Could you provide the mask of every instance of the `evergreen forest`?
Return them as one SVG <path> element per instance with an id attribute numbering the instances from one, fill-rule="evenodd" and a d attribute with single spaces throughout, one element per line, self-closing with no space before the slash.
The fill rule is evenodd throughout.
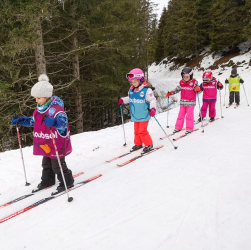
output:
<path id="1" fill-rule="evenodd" d="M 60 97 L 64 102 L 70 125 L 71 134 L 100 129 L 121 123 L 120 112 L 117 103 L 118 94 L 127 95 L 129 84 L 124 75 L 133 68 L 140 67 L 147 73 L 147 66 L 154 60 L 155 40 L 157 29 L 157 21 L 154 9 L 156 5 L 147 0 L 12 0 L 0 0 L 0 140 L 0 152 L 18 147 L 16 128 L 10 124 L 15 110 L 17 116 L 32 116 L 36 104 L 34 97 L 30 96 L 31 87 L 38 81 L 38 76 L 43 73 L 47 74 L 54 88 L 54 94 Z M 32 144 L 32 128 L 20 126 L 20 132 L 23 146 Z"/>
<path id="2" fill-rule="evenodd" d="M 221 50 L 227 48 L 232 52 L 238 52 L 237 45 L 241 42 L 250 39 L 251 35 L 251 0 L 170 0 L 167 7 L 163 11 L 159 23 L 156 40 L 157 40 L 155 56 L 155 62 L 158 63 L 166 57 L 170 59 L 174 57 L 178 58 L 180 62 L 187 62 L 186 58 L 189 56 L 189 60 L 193 57 L 198 58 L 201 51 L 205 48 L 209 48 L 212 52 Z"/>

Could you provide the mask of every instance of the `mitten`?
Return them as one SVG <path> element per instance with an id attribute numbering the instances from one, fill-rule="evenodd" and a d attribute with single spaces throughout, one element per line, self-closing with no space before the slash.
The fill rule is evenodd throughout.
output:
<path id="1" fill-rule="evenodd" d="M 152 108 L 149 113 L 149 114 L 151 117 L 155 116 L 156 112 L 156 109 L 154 108 Z"/>
<path id="2" fill-rule="evenodd" d="M 200 92 L 201 90 L 202 89 L 198 86 L 195 87 L 195 92 Z"/>
<path id="3" fill-rule="evenodd" d="M 48 117 L 45 118 L 44 122 L 46 126 L 51 127 L 56 125 L 57 124 L 57 120 L 54 118 L 48 116 Z"/>
<path id="4" fill-rule="evenodd" d="M 173 91 L 168 91 L 166 95 L 168 97 L 172 95 L 173 95 Z"/>
<path id="5" fill-rule="evenodd" d="M 119 98 L 117 102 L 118 102 L 118 105 L 122 105 L 123 103 L 123 99 Z"/>
<path id="6" fill-rule="evenodd" d="M 218 87 L 221 91 L 223 88 L 223 84 L 219 82 L 218 83 Z"/>

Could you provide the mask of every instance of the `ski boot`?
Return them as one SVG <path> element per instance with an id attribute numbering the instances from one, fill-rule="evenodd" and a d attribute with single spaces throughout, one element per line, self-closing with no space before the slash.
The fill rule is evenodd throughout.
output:
<path id="1" fill-rule="evenodd" d="M 199 118 L 197 121 L 197 123 L 203 122 L 201 121 L 204 120 L 204 118 L 200 117 Z"/>
<path id="2" fill-rule="evenodd" d="M 62 192 L 66 190 L 65 187 L 64 183 L 60 183 L 58 187 L 56 189 L 58 193 Z M 74 184 L 72 183 L 73 184 L 67 185 L 67 189 L 74 187 Z"/>
<path id="3" fill-rule="evenodd" d="M 72 171 L 69 169 L 62 171 L 64 172 L 64 176 L 67 188 L 68 189 L 74 186 L 74 179 L 72 175 Z M 59 186 L 56 188 L 56 192 L 53 192 L 52 195 L 55 195 L 66 190 L 65 187 L 62 175 L 60 172 L 58 175 L 57 173 L 57 177 L 59 181 Z"/>
<path id="4" fill-rule="evenodd" d="M 178 132 L 182 130 L 178 129 L 174 129 L 173 134 L 174 134 Z"/>
<path id="5" fill-rule="evenodd" d="M 134 145 L 130 151 L 131 152 L 141 149 L 143 146 L 141 145 Z"/>
<path id="6" fill-rule="evenodd" d="M 184 133 L 185 136 L 193 132 L 194 131 L 186 130 L 185 135 Z"/>
<path id="7" fill-rule="evenodd" d="M 56 182 L 52 183 L 54 182 L 49 182 L 42 180 L 41 183 L 38 184 L 37 188 L 32 190 L 32 194 L 33 193 L 37 192 L 46 188 L 54 185 L 55 183 Z"/>
<path id="8" fill-rule="evenodd" d="M 215 120 L 214 116 L 213 118 L 210 118 L 209 122 L 211 122 L 215 121 Z"/>
<path id="9" fill-rule="evenodd" d="M 153 148 L 153 144 L 150 145 L 146 147 L 145 146 L 141 154 L 143 155 L 144 154 L 150 152 Z"/>

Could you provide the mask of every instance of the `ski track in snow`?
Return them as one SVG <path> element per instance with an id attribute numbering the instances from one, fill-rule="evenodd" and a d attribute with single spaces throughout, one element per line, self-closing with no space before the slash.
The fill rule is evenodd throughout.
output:
<path id="1" fill-rule="evenodd" d="M 203 134 L 200 123 L 194 126 L 200 130 L 174 143 L 179 148 L 175 151 L 169 140 L 158 140 L 164 133 L 153 118 L 149 123 L 149 130 L 155 146 L 164 145 L 162 149 L 122 167 L 115 166 L 138 155 L 139 151 L 109 163 L 104 161 L 127 152 L 133 144 L 133 123 L 125 123 L 127 147 L 123 147 L 122 126 L 72 136 L 73 152 L 66 160 L 73 173 L 85 172 L 74 180 L 77 183 L 98 174 L 104 176 L 69 193 L 74 199 L 72 203 L 68 203 L 65 195 L 41 205 L 0 225 L 0 235 L 1 249 L 91 249 L 117 249 L 121 250 L 134 249 L 150 250 L 154 249 L 163 250 L 251 250 L 251 215 L 251 196 L 250 141 L 251 107 L 247 107 L 246 98 L 241 88 L 241 104 L 238 109 L 221 107 L 224 118 L 221 118 L 219 97 L 216 105 L 217 115 L 220 119 L 205 127 Z M 28 180 L 32 186 L 25 187 L 19 149 L 0 154 L 1 173 L 0 180 L 1 190 L 0 205 L 25 194 L 34 188 L 40 180 L 41 170 L 41 157 L 32 156 L 32 147 L 25 147 L 23 151 Z M 50 195 L 56 186 L 0 210 L 0 219 Z M 169 111 L 169 129 L 166 129 L 166 112 L 155 116 L 168 134 L 173 131 L 179 108 L 175 108 Z M 251 96 L 251 86 L 245 85 L 247 96 Z M 199 107 L 195 107 L 195 120 L 198 119 Z M 247 75 L 243 75 L 243 79 L 249 79 Z M 226 103 L 229 96 L 227 90 Z M 165 88 L 163 79 L 161 83 Z M 224 96 L 222 91 L 222 104 Z"/>

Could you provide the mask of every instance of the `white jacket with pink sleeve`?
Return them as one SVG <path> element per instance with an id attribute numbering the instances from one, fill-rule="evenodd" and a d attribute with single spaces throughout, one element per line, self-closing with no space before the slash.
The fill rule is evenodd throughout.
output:
<path id="1" fill-rule="evenodd" d="M 134 91 L 137 92 L 141 91 L 144 88 L 148 88 L 147 92 L 146 93 L 146 100 L 150 105 L 150 109 L 155 108 L 156 110 L 156 98 L 154 96 L 151 83 L 146 81 L 142 84 L 137 88 L 136 87 Z M 128 104 L 130 101 L 129 96 L 125 96 L 127 97 L 120 98 L 122 99 L 124 104 Z M 135 87 L 131 86 L 129 91 Z"/>

